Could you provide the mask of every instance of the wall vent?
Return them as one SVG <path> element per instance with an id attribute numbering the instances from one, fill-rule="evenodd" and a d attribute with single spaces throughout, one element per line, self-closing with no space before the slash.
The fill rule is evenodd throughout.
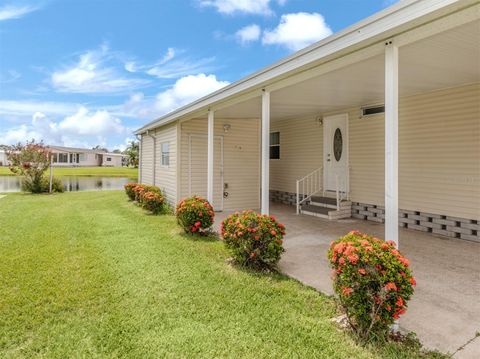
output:
<path id="1" fill-rule="evenodd" d="M 377 105 L 373 106 L 366 106 L 361 108 L 361 117 L 366 117 L 375 115 L 382 114 L 385 112 L 385 106 L 383 105 Z"/>

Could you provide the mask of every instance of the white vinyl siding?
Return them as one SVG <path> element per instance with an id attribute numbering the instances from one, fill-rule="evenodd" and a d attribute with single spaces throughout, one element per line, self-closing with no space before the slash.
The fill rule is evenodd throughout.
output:
<path id="1" fill-rule="evenodd" d="M 401 209 L 473 219 L 480 219 L 480 83 L 400 98 L 399 119 L 399 204 Z M 384 114 L 364 118 L 360 118 L 360 106 L 335 113 L 349 113 L 350 192 L 352 201 L 380 205 L 384 205 Z M 316 119 L 312 118 L 286 120 L 271 123 L 271 131 L 280 131 L 282 135 L 282 155 L 280 160 L 270 161 L 270 178 L 272 190 L 295 192 L 295 180 L 322 166 L 322 127 Z"/>
<path id="2" fill-rule="evenodd" d="M 188 136 L 189 151 L 188 158 L 184 159 L 188 165 L 188 195 L 198 195 L 207 198 L 207 178 L 208 150 L 207 135 L 192 134 Z M 216 211 L 223 209 L 223 183 L 222 179 L 223 175 L 223 137 L 216 136 L 214 140 L 213 195 L 213 206 Z"/>
<path id="3" fill-rule="evenodd" d="M 323 128 L 315 118 L 311 117 L 271 122 L 271 132 L 280 132 L 281 140 L 281 155 L 279 160 L 270 160 L 270 189 L 294 193 L 296 190 L 296 180 L 322 166 L 323 148 Z"/>
<path id="4" fill-rule="evenodd" d="M 154 158 L 153 154 L 154 150 L 154 144 L 153 139 L 150 135 L 142 134 L 142 148 L 141 161 L 140 165 L 142 169 L 142 175 L 141 182 L 144 184 L 148 184 L 153 185 L 153 164 Z"/>
<path id="5" fill-rule="evenodd" d="M 259 173 L 260 162 L 259 157 L 259 119 L 231 119 L 225 120 L 215 118 L 215 136 L 223 137 L 224 145 L 224 182 L 228 184 L 228 197 L 224 198 L 223 206 L 225 210 L 259 208 L 260 180 Z M 181 128 L 181 192 L 180 197 L 189 196 L 189 138 L 190 134 L 207 136 L 207 119 L 196 119 L 182 123 Z M 224 124 L 230 124 L 231 128 L 225 133 Z M 205 180 L 205 191 L 207 185 Z"/>
<path id="6" fill-rule="evenodd" d="M 156 164 L 155 185 L 159 187 L 164 193 L 168 202 L 173 206 L 178 202 L 177 197 L 177 179 L 176 175 L 177 157 L 177 127 L 174 123 L 155 130 L 154 135 L 156 138 L 156 149 L 157 153 L 156 158 Z M 162 165 L 162 158 L 164 159 L 162 150 L 162 145 L 166 144 L 168 144 L 168 165 Z"/>

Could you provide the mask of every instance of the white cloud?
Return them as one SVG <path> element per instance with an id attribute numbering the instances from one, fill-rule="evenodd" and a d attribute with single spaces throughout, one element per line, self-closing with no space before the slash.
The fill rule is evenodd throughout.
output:
<path id="1" fill-rule="evenodd" d="M 254 42 L 259 40 L 261 34 L 261 30 L 259 26 L 255 24 L 253 24 L 244 27 L 236 32 L 236 36 L 239 41 L 243 44 L 247 44 L 251 42 Z"/>
<path id="2" fill-rule="evenodd" d="M 179 79 L 172 88 L 165 91 L 157 95 L 156 102 L 156 108 L 162 113 L 166 113 L 213 92 L 229 84 L 227 81 L 218 81 L 215 75 L 197 74 L 199 75 L 190 75 Z"/>
<path id="3" fill-rule="evenodd" d="M 185 56 L 179 56 L 184 52 L 170 47 L 158 61 L 152 64 L 143 64 L 133 61 L 127 61 L 124 65 L 125 70 L 131 73 L 141 73 L 161 79 L 176 79 L 184 76 L 201 73 L 210 72 L 214 70 L 213 62 L 216 61 L 214 57 L 196 59 L 192 59 Z"/>
<path id="4" fill-rule="evenodd" d="M 89 112 L 87 108 L 81 107 L 74 115 L 66 117 L 65 119 L 58 124 L 59 130 L 68 133 L 77 134 L 80 136 L 95 136 L 115 134 L 119 134 L 125 131 L 125 127 L 121 123 L 120 119 L 113 117 L 108 111 L 100 110 L 93 113 Z"/>
<path id="5" fill-rule="evenodd" d="M 72 115 L 66 117 L 59 121 L 53 120 L 44 113 L 38 111 L 33 114 L 29 123 L 24 123 L 19 126 L 7 129 L 2 134 L 1 142 L 7 144 L 12 144 L 33 139 L 52 145 L 59 145 L 77 147 L 91 147 L 97 144 L 106 145 L 109 137 L 116 136 L 127 136 L 131 131 L 125 127 L 120 120 L 106 110 L 90 111 L 86 107 L 81 107 Z"/>
<path id="6" fill-rule="evenodd" d="M 24 117 L 31 117 L 36 112 L 40 112 L 49 115 L 66 115 L 77 111 L 82 106 L 75 103 L 50 102 L 27 100 L 18 101 L 14 100 L 0 100 L 0 115 Z"/>
<path id="7" fill-rule="evenodd" d="M 130 62 L 126 62 L 124 66 L 125 70 L 132 73 L 137 71 L 137 67 L 135 62 L 133 61 L 128 61 Z"/>
<path id="8" fill-rule="evenodd" d="M 271 0 L 199 0 L 200 5 L 203 6 L 214 7 L 219 12 L 225 14 L 241 13 L 270 15 L 273 14 L 270 5 Z"/>
<path id="9" fill-rule="evenodd" d="M 6 5 L 1 7 L 0 8 L 0 21 L 8 20 L 13 19 L 17 19 L 22 17 L 27 14 L 32 12 L 38 10 L 38 7 L 32 6 L 20 6 Z"/>
<path id="10" fill-rule="evenodd" d="M 51 76 L 52 85 L 60 92 L 81 93 L 115 93 L 129 91 L 146 85 L 148 81 L 136 78 L 127 78 L 121 75 L 112 67 L 108 67 L 106 63 L 112 60 L 113 56 L 110 54 L 107 46 L 103 45 L 99 50 L 92 50 L 82 54 L 76 64 L 59 71 L 54 72 Z"/>
<path id="11" fill-rule="evenodd" d="M 194 60 L 186 59 L 179 59 L 170 61 L 162 62 L 150 68 L 146 72 L 147 74 L 158 78 L 165 79 L 179 78 L 185 76 L 197 73 L 208 72 L 213 70 L 214 68 L 212 64 L 216 59 L 213 57 Z"/>
<path id="12" fill-rule="evenodd" d="M 172 48 L 168 48 L 166 53 L 163 58 L 160 62 L 160 64 L 163 64 L 171 60 L 175 57 L 175 50 Z"/>
<path id="13" fill-rule="evenodd" d="M 270 31 L 265 31 L 263 35 L 262 42 L 267 45 L 276 44 L 287 47 L 289 49 L 295 51 L 299 50 L 332 34 L 331 28 L 326 24 L 323 16 L 318 13 L 307 13 L 301 12 L 299 13 L 295 13 L 282 15 L 279 25 L 274 29 Z"/>
<path id="14" fill-rule="evenodd" d="M 168 48 L 162 59 L 155 64 L 150 66 L 140 65 L 139 65 L 134 61 L 127 61 L 124 65 L 125 70 L 132 73 L 147 69 L 156 66 L 162 65 L 168 62 L 174 58 L 176 54 L 176 52 L 174 48 Z"/>
<path id="15" fill-rule="evenodd" d="M 197 74 L 199 75 L 191 75 L 180 78 L 172 87 L 160 93 L 154 98 L 147 98 L 141 93 L 137 93 L 131 96 L 124 106 L 124 112 L 130 116 L 135 116 L 141 118 L 154 118 L 163 115 L 204 96 L 209 94 L 229 84 L 229 82 L 217 80 L 216 75 Z"/>

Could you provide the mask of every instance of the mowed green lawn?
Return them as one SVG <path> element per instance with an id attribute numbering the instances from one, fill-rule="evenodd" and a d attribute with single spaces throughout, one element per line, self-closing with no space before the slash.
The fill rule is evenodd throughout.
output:
<path id="1" fill-rule="evenodd" d="M 137 178 L 138 174 L 138 169 L 127 167 L 54 167 L 53 172 L 54 176 L 91 176 L 114 177 L 120 177 Z M 0 167 L 0 175 L 14 175 L 9 169 L 8 167 Z M 47 169 L 46 176 L 49 172 Z"/>
<path id="2" fill-rule="evenodd" d="M 194 240 L 181 234 L 172 216 L 150 216 L 127 200 L 124 194 L 118 191 L 83 192 L 48 195 L 10 194 L 0 200 L 0 358 L 77 358 L 114 357 L 143 358 L 168 357 L 175 358 L 212 357 L 251 358 L 418 358 L 418 352 L 396 345 L 362 348 L 354 344 L 349 336 L 336 329 L 331 320 L 336 314 L 332 300 L 284 276 L 272 274 L 256 274 L 233 267 L 225 260 L 229 257 L 220 241 Z"/>

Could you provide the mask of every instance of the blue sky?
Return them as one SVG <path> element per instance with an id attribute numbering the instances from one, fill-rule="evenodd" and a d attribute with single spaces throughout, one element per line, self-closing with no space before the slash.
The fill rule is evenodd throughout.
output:
<path id="1" fill-rule="evenodd" d="M 272 63 L 291 53 L 344 28 L 386 7 L 395 1 L 389 0 L 50 0 L 41 1 L 0 0 L 0 144 L 9 144 L 33 138 L 49 144 L 86 147 L 97 145 L 123 149 L 129 139 L 133 139 L 132 131 L 155 118 Z"/>

